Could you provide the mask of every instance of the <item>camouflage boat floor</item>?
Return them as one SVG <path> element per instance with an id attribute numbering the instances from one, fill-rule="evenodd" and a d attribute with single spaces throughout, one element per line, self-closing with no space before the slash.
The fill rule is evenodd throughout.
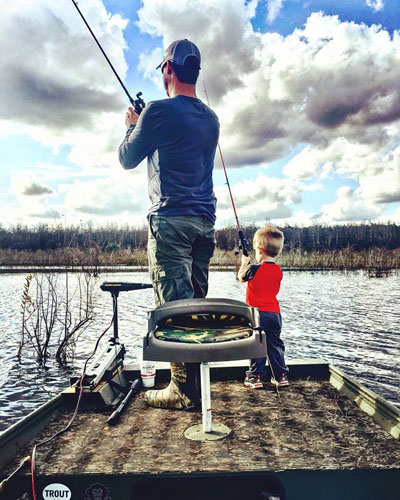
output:
<path id="1" fill-rule="evenodd" d="M 74 423 L 72 429 L 37 451 L 37 472 L 49 474 L 100 473 L 191 472 L 246 471 L 304 469 L 400 468 L 400 443 L 383 430 L 346 398 L 338 393 L 328 382 L 299 380 L 279 391 L 280 397 L 273 386 L 258 391 L 246 388 L 240 381 L 212 382 L 213 420 L 233 428 L 231 436 L 221 441 L 200 443 L 187 440 L 182 434 L 188 426 L 201 423 L 201 413 L 148 408 L 141 393 L 132 401 L 115 427 L 108 427 L 105 413 L 80 413 Z M 69 420 L 70 415 L 62 414 L 55 419 L 37 441 L 51 435 Z"/>

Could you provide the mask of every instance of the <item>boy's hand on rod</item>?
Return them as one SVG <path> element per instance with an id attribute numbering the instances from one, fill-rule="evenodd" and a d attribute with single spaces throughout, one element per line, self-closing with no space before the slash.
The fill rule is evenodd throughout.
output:
<path id="1" fill-rule="evenodd" d="M 246 256 L 242 254 L 241 259 L 241 266 L 247 266 L 250 262 L 250 257 L 248 256 Z"/>

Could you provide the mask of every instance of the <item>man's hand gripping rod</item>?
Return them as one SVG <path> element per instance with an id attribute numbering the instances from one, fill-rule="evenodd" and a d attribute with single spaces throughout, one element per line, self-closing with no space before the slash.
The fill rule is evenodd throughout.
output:
<path id="1" fill-rule="evenodd" d="M 108 63 L 115 75 L 123 89 L 135 111 L 139 116 L 145 106 L 145 101 L 141 98 L 142 92 L 138 92 L 136 95 L 136 99 L 132 98 L 124 84 L 117 73 L 111 62 L 101 46 L 78 6 L 78 2 L 71 0 L 80 15 L 95 41 Z"/>

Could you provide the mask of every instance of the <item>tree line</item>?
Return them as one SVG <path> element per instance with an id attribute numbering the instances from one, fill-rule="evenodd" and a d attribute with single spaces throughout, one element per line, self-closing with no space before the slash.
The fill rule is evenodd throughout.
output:
<path id="1" fill-rule="evenodd" d="M 91 224 L 75 226 L 52 225 L 41 223 L 34 227 L 23 225 L 17 225 L 8 227 L 0 226 L 0 249 L 5 250 L 34 252 L 39 251 L 54 251 L 69 248 L 78 248 L 84 250 L 96 248 L 103 252 L 110 253 L 120 250 L 145 250 L 147 243 L 147 229 L 145 225 L 137 227 L 127 225 L 121 226 L 114 224 L 101 227 L 95 227 Z M 361 251 L 373 248 L 383 248 L 391 250 L 400 248 L 400 225 L 393 223 L 384 224 L 377 223 L 351 224 L 331 226 L 321 225 L 315 225 L 304 227 L 287 225 L 281 228 L 285 235 L 285 250 L 300 249 L 309 252 L 319 252 L 339 250 L 350 248 L 356 251 Z M 217 248 L 223 251 L 232 251 L 237 247 L 238 239 L 236 226 L 230 226 L 216 231 Z M 251 246 L 254 234 L 258 227 L 252 224 L 241 227 Z"/>

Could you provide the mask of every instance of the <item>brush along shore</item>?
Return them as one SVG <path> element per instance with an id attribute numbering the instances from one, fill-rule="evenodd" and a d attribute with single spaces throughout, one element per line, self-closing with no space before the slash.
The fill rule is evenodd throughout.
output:
<path id="1" fill-rule="evenodd" d="M 18 267 L 47 267 L 52 266 L 69 268 L 74 267 L 91 268 L 95 270 L 104 267 L 114 267 L 121 266 L 147 268 L 147 255 L 144 249 L 120 249 L 110 252 L 103 251 L 98 248 L 81 249 L 77 248 L 65 248 L 56 250 L 36 251 L 0 250 L 0 266 L 4 269 Z M 363 269 L 378 273 L 400 268 L 400 248 L 396 249 L 374 248 L 358 251 L 353 250 L 349 247 L 341 250 L 321 251 L 306 251 L 298 248 L 284 251 L 277 262 L 284 268 L 303 269 L 329 269 L 350 270 Z M 225 251 L 217 248 L 211 261 L 211 267 L 236 268 L 240 262 L 240 256 L 234 251 Z"/>

